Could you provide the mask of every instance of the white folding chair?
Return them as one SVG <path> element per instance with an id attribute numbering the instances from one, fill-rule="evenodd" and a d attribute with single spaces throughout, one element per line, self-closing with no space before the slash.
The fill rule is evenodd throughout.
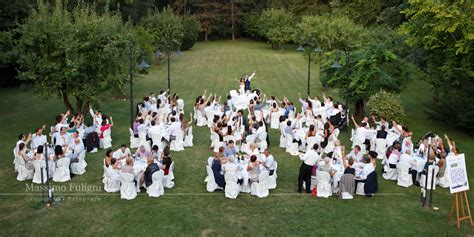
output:
<path id="1" fill-rule="evenodd" d="M 147 188 L 147 192 L 150 198 L 151 197 L 158 197 L 162 195 L 164 195 L 164 189 L 162 181 L 164 176 L 164 171 L 162 170 L 160 170 L 153 173 L 152 178 L 152 184 Z"/>
<path id="2" fill-rule="evenodd" d="M 251 194 L 260 198 L 267 197 L 269 194 L 268 181 L 269 173 L 267 172 L 262 172 L 259 176 L 258 182 L 253 182 L 251 185 Z"/>
<path id="3" fill-rule="evenodd" d="M 168 175 L 165 175 L 163 178 L 163 186 L 166 188 L 173 188 L 175 184 L 174 179 L 175 179 L 174 174 L 174 161 L 173 161 L 170 166 L 168 173 Z"/>
<path id="4" fill-rule="evenodd" d="M 279 127 L 280 121 L 279 121 L 281 114 L 278 112 L 272 112 L 270 116 L 271 116 L 270 121 L 270 127 L 273 129 L 279 129 Z"/>
<path id="5" fill-rule="evenodd" d="M 55 171 L 54 170 L 53 181 L 56 182 L 65 182 L 70 180 L 70 169 L 69 167 L 70 163 L 70 159 L 68 158 L 62 158 L 57 161 L 57 167 Z"/>
<path id="6" fill-rule="evenodd" d="M 382 138 L 377 138 L 375 142 L 375 150 L 377 153 L 377 158 L 379 159 L 383 159 L 384 156 L 387 149 L 387 140 Z"/>
<path id="7" fill-rule="evenodd" d="M 85 173 L 86 172 L 85 167 L 86 169 L 87 164 L 85 160 L 86 151 L 84 149 L 78 156 L 78 160 L 80 161 L 73 163 L 71 163 L 71 173 L 75 174 L 76 175 L 81 175 Z"/>
<path id="8" fill-rule="evenodd" d="M 194 127 L 190 126 L 192 127 L 189 127 L 186 136 L 185 134 L 184 143 L 184 147 L 192 147 L 193 145 L 193 133 L 192 128 Z"/>
<path id="9" fill-rule="evenodd" d="M 120 191 L 121 182 L 120 179 L 120 175 L 117 173 L 114 174 L 111 169 L 113 168 L 108 168 L 105 166 L 103 166 L 104 172 L 104 176 L 103 180 L 104 186 L 104 190 L 107 192 L 116 192 Z"/>
<path id="10" fill-rule="evenodd" d="M 45 160 L 35 160 L 34 162 L 33 160 L 34 172 L 33 178 L 32 182 L 37 184 L 46 183 L 48 179 L 47 174 L 46 168 L 46 164 Z"/>
<path id="11" fill-rule="evenodd" d="M 176 135 L 175 139 L 170 143 L 170 150 L 175 151 L 183 151 L 184 149 L 184 135 L 182 130 L 179 130 L 177 134 Z"/>
<path id="12" fill-rule="evenodd" d="M 130 148 L 135 149 L 133 148 L 137 148 L 139 147 L 139 143 L 140 141 L 138 137 L 137 139 L 134 135 L 133 129 L 129 128 L 130 138 Z"/>
<path id="13" fill-rule="evenodd" d="M 134 177 L 132 174 L 128 173 L 121 173 L 120 176 L 121 185 L 120 189 L 121 199 L 131 200 L 137 197 L 137 190 L 136 186 L 134 182 Z"/>
<path id="14" fill-rule="evenodd" d="M 100 139 L 100 148 L 107 149 L 111 147 L 112 147 L 111 131 L 111 127 L 103 132 L 103 137 L 104 138 Z"/>
<path id="15" fill-rule="evenodd" d="M 330 182 L 330 176 L 328 172 L 323 171 L 319 171 L 316 173 L 317 185 L 317 196 L 327 198 L 332 195 L 332 190 Z"/>
<path id="16" fill-rule="evenodd" d="M 218 186 L 216 182 L 215 181 L 214 174 L 210 166 L 206 166 L 207 175 L 208 179 L 207 181 L 206 190 L 209 192 L 214 192 L 214 191 L 219 189 L 222 190 L 223 188 Z"/>
<path id="17" fill-rule="evenodd" d="M 435 190 L 436 188 L 436 178 L 433 179 L 433 184 L 432 181 L 432 177 L 434 174 L 435 178 L 439 171 L 439 167 L 435 165 L 434 166 L 434 173 L 433 170 L 433 165 L 429 165 L 431 166 L 428 166 L 428 174 L 427 176 L 423 174 L 420 177 L 420 185 L 423 191 L 424 190 L 431 190 L 431 189 Z M 425 187 L 426 177 L 428 180 L 426 188 Z"/>
<path id="18" fill-rule="evenodd" d="M 240 188 L 238 183 L 237 182 L 238 179 L 237 178 L 234 173 L 227 173 L 224 175 L 226 184 L 225 187 L 225 197 L 232 199 L 236 199 L 240 192 Z"/>
<path id="19" fill-rule="evenodd" d="M 275 161 L 275 168 L 272 176 L 269 175 L 268 182 L 268 188 L 271 189 L 275 189 L 277 186 L 277 174 L 278 162 Z"/>
<path id="20" fill-rule="evenodd" d="M 409 163 L 398 163 L 397 166 L 397 185 L 404 187 L 409 187 L 414 184 L 413 183 L 412 176 L 409 172 L 410 167 L 411 167 Z"/>

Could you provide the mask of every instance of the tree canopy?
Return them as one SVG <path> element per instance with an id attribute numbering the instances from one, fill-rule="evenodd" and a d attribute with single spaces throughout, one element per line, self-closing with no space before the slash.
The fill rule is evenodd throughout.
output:
<path id="1" fill-rule="evenodd" d="M 453 122 L 459 126 L 474 131 L 474 122 L 472 118 L 474 114 L 474 80 L 473 55 L 471 51 L 474 45 L 474 13 L 471 3 L 461 0 L 454 0 L 441 2 L 414 0 L 404 12 L 408 19 L 401 27 L 400 31 L 406 38 L 406 42 L 409 46 L 417 48 L 421 51 L 421 55 L 417 59 L 417 64 L 426 73 L 428 81 L 432 84 L 434 93 L 433 103 L 436 117 Z"/>
<path id="2" fill-rule="evenodd" d="M 58 96 L 62 98 L 67 108 L 74 112 L 81 112 L 91 103 L 98 104 L 98 97 L 114 90 L 120 90 L 127 81 L 126 75 L 129 68 L 129 54 L 134 41 L 134 37 L 128 25 L 124 25 L 119 15 L 112 14 L 108 12 L 100 15 L 87 6 L 79 5 L 71 12 L 67 11 L 59 0 L 53 8 L 46 3 L 40 1 L 37 8 L 17 31 L 21 36 L 17 43 L 16 48 L 18 52 L 18 63 L 20 67 L 19 77 L 23 80 L 28 80 L 34 83 L 36 90 L 44 97 Z M 76 108 L 73 107 L 70 99 L 72 95 L 76 100 Z"/>

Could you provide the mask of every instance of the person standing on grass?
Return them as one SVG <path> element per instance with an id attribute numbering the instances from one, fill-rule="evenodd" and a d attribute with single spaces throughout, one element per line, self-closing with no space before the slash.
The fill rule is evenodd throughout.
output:
<path id="1" fill-rule="evenodd" d="M 321 159 L 320 156 L 317 151 L 319 149 L 319 145 L 314 143 L 313 148 L 309 150 L 304 154 L 305 155 L 301 154 L 299 159 L 303 161 L 300 167 L 300 169 L 298 177 L 298 192 L 300 193 L 302 192 L 303 184 L 303 180 L 305 183 L 306 189 L 306 193 L 311 193 L 310 186 L 311 188 L 311 175 L 313 166 L 317 164 L 317 162 Z"/>
<path id="2" fill-rule="evenodd" d="M 256 72 L 254 69 L 254 71 L 249 77 L 247 73 L 244 78 L 245 86 L 245 91 L 251 91 L 251 81 L 254 76 L 255 76 Z"/>

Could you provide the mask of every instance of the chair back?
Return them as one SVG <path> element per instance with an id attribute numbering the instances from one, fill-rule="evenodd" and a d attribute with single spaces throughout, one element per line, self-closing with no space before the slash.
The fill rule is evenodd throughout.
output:
<path id="1" fill-rule="evenodd" d="M 70 163 L 70 160 L 67 158 L 66 157 L 59 159 L 57 162 L 58 169 L 59 168 L 68 168 Z"/>
<path id="2" fill-rule="evenodd" d="M 323 171 L 320 171 L 316 172 L 316 177 L 318 182 L 325 182 L 329 183 L 330 181 L 330 176 L 328 172 Z"/>
<path id="3" fill-rule="evenodd" d="M 211 168 L 209 167 L 211 166 L 206 166 L 206 169 L 208 176 L 209 179 L 208 182 L 215 182 L 214 174 Z"/>
<path id="4" fill-rule="evenodd" d="M 235 174 L 233 173 L 227 173 L 229 172 L 225 173 L 224 178 L 225 178 L 225 182 L 226 184 L 230 184 L 233 183 L 231 184 L 237 183 L 237 179 L 238 180 Z"/>
<path id="5" fill-rule="evenodd" d="M 246 144 L 250 144 L 255 142 L 255 136 L 253 135 L 248 135 L 246 138 Z"/>
<path id="6" fill-rule="evenodd" d="M 132 174 L 128 173 L 121 173 L 120 176 L 121 182 L 126 183 L 132 183 L 134 180 L 134 176 Z"/>
<path id="7" fill-rule="evenodd" d="M 33 161 L 33 167 L 34 165 L 35 172 L 41 172 L 41 168 L 46 168 L 46 165 L 45 160 L 37 160 Z"/>
<path id="8" fill-rule="evenodd" d="M 268 183 L 269 173 L 270 172 L 262 172 L 259 176 L 259 178 L 258 183 L 261 184 L 266 184 Z"/>
<path id="9" fill-rule="evenodd" d="M 152 178 L 154 184 L 155 182 L 159 184 L 163 183 L 162 182 L 163 177 L 164 175 L 164 171 L 160 169 L 160 170 L 157 171 L 153 173 Z"/>

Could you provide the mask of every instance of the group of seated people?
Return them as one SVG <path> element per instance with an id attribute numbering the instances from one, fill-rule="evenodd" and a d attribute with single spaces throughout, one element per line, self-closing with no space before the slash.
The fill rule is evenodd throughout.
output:
<path id="1" fill-rule="evenodd" d="M 71 179 L 72 175 L 81 175 L 85 173 L 87 164 L 85 160 L 85 152 L 96 152 L 98 147 L 102 144 L 107 144 L 102 141 L 108 138 L 110 144 L 110 129 L 113 124 L 113 119 L 108 117 L 99 111 L 94 111 L 90 107 L 90 112 L 93 122 L 87 125 L 85 123 L 85 117 L 81 114 L 76 114 L 69 120 L 70 111 L 56 116 L 55 121 L 55 125 L 51 127 L 49 135 L 51 139 L 49 144 L 47 136 L 43 134 L 46 127 L 45 125 L 36 129 L 34 133 L 26 135 L 20 134 L 14 150 L 14 159 L 15 171 L 18 172 L 17 180 L 23 181 L 32 178 L 34 183 L 45 183 L 50 177 L 56 182 L 65 182 Z M 66 158 L 63 162 L 59 160 Z M 103 134 L 108 132 L 108 136 Z"/>
<path id="2" fill-rule="evenodd" d="M 161 152 L 156 144 L 150 150 L 143 145 L 138 148 L 133 155 L 126 144 L 122 144 L 121 147 L 116 150 L 108 149 L 105 154 L 105 157 L 103 162 L 104 170 L 103 180 L 105 192 L 116 192 L 120 191 L 121 179 L 120 175 L 124 173 L 131 174 L 134 178 L 133 182 L 136 186 L 136 192 L 140 192 L 141 188 L 148 189 L 153 183 L 153 175 L 156 172 L 163 171 L 164 180 L 158 185 L 164 187 L 171 188 L 174 184 L 174 176 L 168 178 L 168 176 L 172 175 L 172 162 L 170 154 L 170 149 L 167 145 Z"/>
<path id="3" fill-rule="evenodd" d="M 443 140 L 437 135 L 430 132 L 428 135 L 421 139 L 415 144 L 411 141 L 411 137 L 406 137 L 401 140 L 394 141 L 392 145 L 388 147 L 383 158 L 384 169 L 383 170 L 383 177 L 388 180 L 395 180 L 399 186 L 407 187 L 414 185 L 419 186 L 424 189 L 435 189 L 437 185 L 444 188 L 449 187 L 449 181 L 446 169 L 446 159 L 450 156 L 456 156 L 459 152 L 454 143 L 445 135 L 448 144 L 447 148 L 444 144 Z M 433 175 L 435 178 L 427 178 L 428 174 Z"/>
<path id="4" fill-rule="evenodd" d="M 312 193 L 312 189 L 316 189 L 317 196 L 328 197 L 337 192 L 339 197 L 351 199 L 357 188 L 359 194 L 372 197 L 378 189 L 377 177 L 377 173 L 375 169 L 377 162 L 377 153 L 372 151 L 367 154 L 360 153 L 360 147 L 356 146 L 350 153 L 346 155 L 344 146 L 337 147 L 340 155 L 334 155 L 335 152 L 325 153 L 321 146 L 317 144 L 313 144 L 305 153 L 300 153 L 299 157 L 302 162 L 300 168 L 298 179 L 298 192 L 302 192 L 304 188 L 307 193 Z"/>
<path id="5" fill-rule="evenodd" d="M 225 189 L 227 197 L 234 198 L 241 192 L 249 193 L 261 197 L 268 195 L 268 189 L 276 188 L 276 165 L 277 163 L 268 149 L 264 149 L 263 153 L 257 152 L 253 154 L 241 154 L 237 152 L 233 140 L 227 142 L 225 147 L 222 146 L 218 148 L 218 152 L 214 152 L 214 156 L 208 158 L 207 169 L 213 172 L 208 171 L 208 175 L 212 175 L 212 178 L 206 178 L 206 182 L 208 182 L 207 190 L 210 192 L 220 189 Z M 269 175 L 265 180 L 261 180 L 261 174 L 265 172 Z M 228 196 L 228 189 L 235 189 L 235 194 Z M 260 185 L 260 191 L 251 187 L 255 184 Z"/>
<path id="6" fill-rule="evenodd" d="M 172 151 L 182 151 L 185 147 L 189 147 L 193 146 L 193 141 L 192 128 L 193 118 L 191 113 L 189 121 L 186 121 L 184 111 L 184 102 L 177 93 L 170 98 L 166 96 L 166 92 L 161 92 L 157 97 L 152 93 L 148 96 L 144 97 L 143 102 L 139 103 L 138 108 L 138 113 L 131 129 L 131 136 L 130 140 L 132 148 L 136 148 L 142 145 L 149 149 L 156 144 L 161 152 L 168 145 Z"/>
<path id="7" fill-rule="evenodd" d="M 382 159 L 382 175 L 384 179 L 397 181 L 397 184 L 404 187 L 408 187 L 414 184 L 423 188 L 434 189 L 436 185 L 446 188 L 449 186 L 449 180 L 445 172 L 446 165 L 445 164 L 446 157 L 457 154 L 457 150 L 455 146 L 449 139 L 447 135 L 444 135 L 448 143 L 449 147 L 445 146 L 443 141 L 437 134 L 429 133 L 417 141 L 412 140 L 413 133 L 408 128 L 394 121 L 390 123 L 383 117 L 378 121 L 372 116 L 373 127 L 371 127 L 369 118 L 365 116 L 359 125 L 352 117 L 355 127 L 352 138 L 353 146 L 358 145 L 365 151 L 377 151 L 379 159 Z M 429 182 L 429 187 L 426 182 L 426 176 L 429 170 L 435 176 L 433 183 Z"/>

